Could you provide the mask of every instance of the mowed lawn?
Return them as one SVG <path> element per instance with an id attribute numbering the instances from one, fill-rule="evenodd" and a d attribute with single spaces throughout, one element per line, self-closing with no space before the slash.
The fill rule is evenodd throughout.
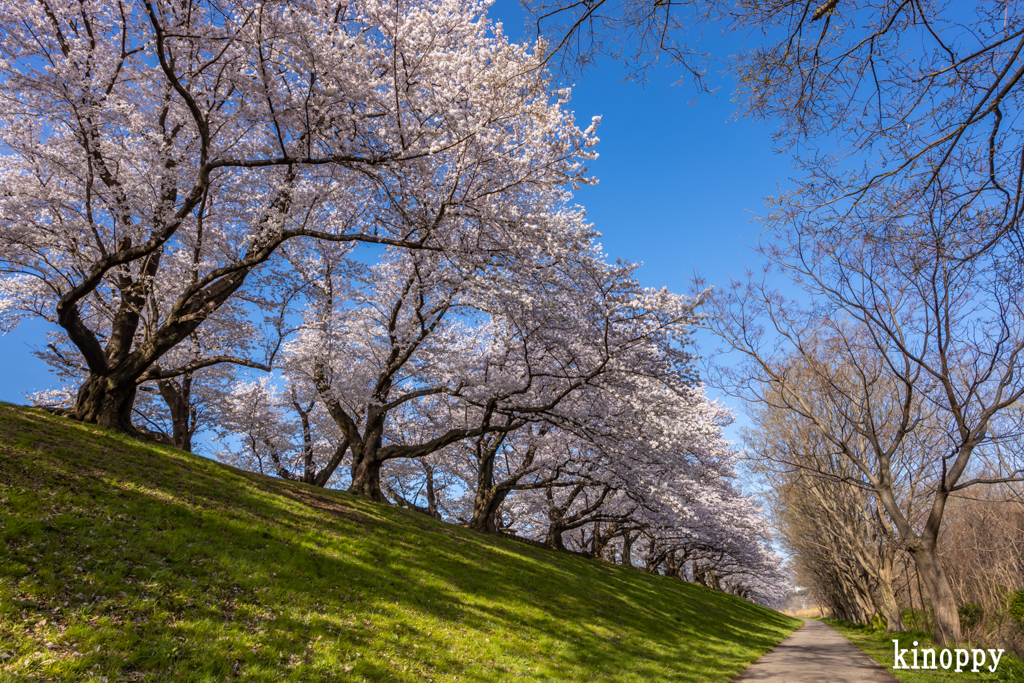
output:
<path id="1" fill-rule="evenodd" d="M 0 681 L 49 680 L 72 681 L 503 681 L 728 681 L 791 632 L 800 622 L 736 597 L 672 579 L 478 534 L 414 513 L 333 492 L 244 472 L 168 447 L 152 445 L 23 407 L 0 405 Z"/>

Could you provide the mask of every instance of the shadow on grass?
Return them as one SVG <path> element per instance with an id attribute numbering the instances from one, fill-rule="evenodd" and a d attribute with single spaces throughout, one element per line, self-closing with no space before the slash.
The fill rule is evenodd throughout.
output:
<path id="1" fill-rule="evenodd" d="M 166 680 L 248 680 L 491 681 L 503 679 L 637 681 L 729 680 L 788 634 L 798 622 L 738 598 L 690 584 L 463 530 L 404 510 L 378 505 L 344 494 L 244 472 L 173 449 L 146 444 L 24 408 L 0 405 L 0 475 L 7 515 L 0 536 L 10 552 L 0 563 L 0 636 L 18 645 L 0 670 L 85 680 L 99 675 Z"/>

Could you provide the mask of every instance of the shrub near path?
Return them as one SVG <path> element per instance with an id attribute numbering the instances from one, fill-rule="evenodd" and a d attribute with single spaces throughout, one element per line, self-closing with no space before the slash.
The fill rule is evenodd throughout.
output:
<path id="1" fill-rule="evenodd" d="M 417 514 L 333 492 L 240 471 L 171 448 L 147 444 L 30 409 L 0 403 L 0 681 L 230 680 L 373 681 L 728 681 L 792 631 L 800 622 L 735 597 L 672 579 L 477 534 Z"/>

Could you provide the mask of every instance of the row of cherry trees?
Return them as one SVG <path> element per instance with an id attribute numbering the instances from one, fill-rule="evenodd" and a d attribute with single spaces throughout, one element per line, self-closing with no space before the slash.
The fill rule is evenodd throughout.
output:
<path id="1" fill-rule="evenodd" d="M 706 397 L 694 378 L 688 338 L 695 314 L 693 299 L 639 287 L 628 266 L 607 264 L 600 252 L 588 246 L 541 267 L 535 257 L 524 272 L 517 260 L 470 265 L 436 253 L 389 248 L 381 258 L 363 261 L 330 249 L 302 269 L 301 279 L 311 290 L 303 296 L 302 321 L 276 358 L 281 374 L 237 382 L 225 391 L 217 406 L 222 459 L 242 467 L 391 502 L 483 531 L 522 535 L 549 545 L 676 575 L 765 601 L 778 601 L 785 585 L 778 558 L 768 547 L 769 530 L 749 500 L 731 484 L 736 454 L 721 434 L 731 415 Z"/>
<path id="2" fill-rule="evenodd" d="M 720 433 L 729 415 L 705 397 L 695 375 L 689 339 L 698 300 L 639 287 L 628 265 L 608 263 L 571 192 L 586 182 L 598 121 L 583 131 L 575 125 L 566 90 L 553 89 L 543 70 L 543 48 L 514 44 L 486 17 L 484 5 L 463 0 L 256 2 L 249 0 L 106 0 L 26 4 L 0 0 L 0 95 L 6 103 L 0 116 L 0 325 L 8 328 L 26 316 L 44 318 L 59 329 L 39 352 L 70 387 L 38 397 L 73 418 L 190 447 L 197 431 L 217 430 L 223 458 L 245 467 L 413 507 L 487 531 L 512 532 L 769 600 L 779 597 L 781 574 L 756 508 L 732 486 L 734 455 Z"/>

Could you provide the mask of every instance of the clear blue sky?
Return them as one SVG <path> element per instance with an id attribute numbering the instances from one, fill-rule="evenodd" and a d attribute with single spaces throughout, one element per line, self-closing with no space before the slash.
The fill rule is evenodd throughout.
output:
<path id="1" fill-rule="evenodd" d="M 728 271 L 738 275 L 752 256 L 747 246 L 756 240 L 760 227 L 752 219 L 763 212 L 765 196 L 776 193 L 776 185 L 785 186 L 793 171 L 788 156 L 773 154 L 768 125 L 733 118 L 732 83 L 717 73 L 709 73 L 711 84 L 720 86 L 717 95 L 703 95 L 691 106 L 694 91 L 687 81 L 674 86 L 680 75 L 678 69 L 663 67 L 645 85 L 623 81 L 625 70 L 607 59 L 585 74 L 575 87 L 571 106 L 583 128 L 593 115 L 601 115 L 599 157 L 590 168 L 600 181 L 597 186 L 582 188 L 576 200 L 585 207 L 609 256 L 644 263 L 637 273 L 643 284 L 685 292 L 694 269 L 706 274 L 711 283 L 721 281 Z M 0 400 L 24 404 L 26 393 L 57 384 L 29 351 L 31 345 L 45 346 L 44 324 L 26 320 L 18 329 L 0 338 Z M 524 20 L 516 0 L 498 0 L 490 15 L 503 21 L 507 34 L 517 38 Z M 728 37 L 715 39 L 714 49 L 732 49 L 739 41 Z"/>

